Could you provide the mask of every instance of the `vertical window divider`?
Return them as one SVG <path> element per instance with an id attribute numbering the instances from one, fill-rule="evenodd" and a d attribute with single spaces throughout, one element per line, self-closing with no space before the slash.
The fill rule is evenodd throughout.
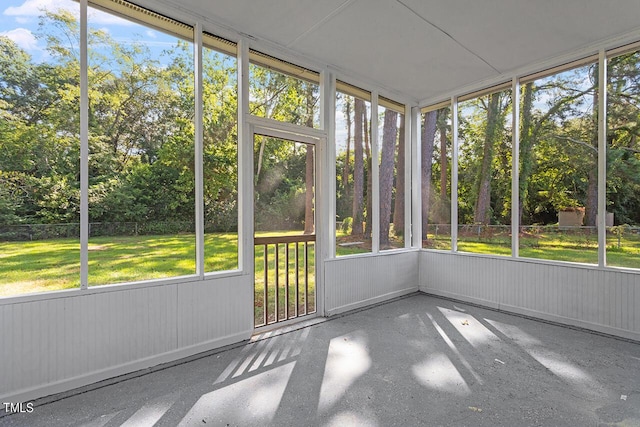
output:
<path id="1" fill-rule="evenodd" d="M 422 213 L 421 183 L 421 141 L 420 122 L 421 112 L 419 107 L 412 107 L 411 112 L 410 137 L 411 157 L 410 166 L 411 164 L 411 191 L 412 201 L 411 208 L 413 220 L 411 224 L 413 231 L 411 235 L 412 239 L 412 245 L 418 248 L 422 248 L 422 238 L 423 234 L 421 217 Z"/>
<path id="2" fill-rule="evenodd" d="M 520 102 L 519 77 L 514 77 L 512 81 L 512 159 L 511 214 L 511 255 L 515 258 L 519 257 L 519 229 L 520 225 L 519 210 L 520 199 L 519 186 L 519 180 L 520 122 Z"/>
<path id="3" fill-rule="evenodd" d="M 451 100 L 452 134 L 453 149 L 452 158 L 451 183 L 451 251 L 455 253 L 458 251 L 457 243 L 458 237 L 458 160 L 459 152 L 458 129 L 458 100 L 456 96 L 452 96 Z"/>
<path id="4" fill-rule="evenodd" d="M 606 266 L 606 148 L 607 126 L 607 59 L 605 49 L 599 50 L 598 75 L 598 127 L 598 214 L 597 219 L 598 243 L 598 265 L 601 269 Z"/>
<path id="5" fill-rule="evenodd" d="M 243 38 L 238 43 L 237 73 L 238 89 L 238 208 L 239 221 L 238 234 L 238 245 L 239 267 L 244 275 L 253 275 L 254 271 L 253 216 L 253 149 L 252 132 L 247 121 L 249 110 L 249 42 Z M 253 324 L 253 314 L 248 320 Z"/>
<path id="6" fill-rule="evenodd" d="M 204 222 L 203 157 L 203 82 L 202 67 L 203 59 L 202 36 L 202 24 L 198 21 L 194 27 L 194 89 L 195 115 L 194 119 L 195 123 L 194 147 L 195 195 L 195 221 L 196 255 L 196 274 L 202 279 L 204 279 L 204 261 L 205 257 L 204 250 Z"/>
<path id="7" fill-rule="evenodd" d="M 88 289 L 88 251 L 89 229 L 88 183 L 89 176 L 88 169 L 89 146 L 88 141 L 88 55 L 87 0 L 80 0 L 80 288 L 84 290 Z"/>
<path id="8" fill-rule="evenodd" d="M 412 114 L 412 106 L 405 104 L 404 118 L 405 122 L 404 129 L 404 154 L 404 177 L 404 228 L 403 232 L 404 238 L 404 247 L 409 248 L 414 247 L 411 231 L 412 209 L 412 195 L 411 191 L 412 187 L 412 174 L 413 170 L 412 163 L 412 136 L 411 131 L 414 118 Z"/>
<path id="9" fill-rule="evenodd" d="M 368 212 L 367 219 L 372 221 L 371 228 L 372 236 L 372 253 L 378 253 L 380 249 L 379 247 L 380 235 L 380 221 L 379 168 L 378 113 L 378 91 L 372 91 L 371 96 L 371 122 L 370 126 L 371 160 L 372 188 L 371 200 L 372 212 Z"/>

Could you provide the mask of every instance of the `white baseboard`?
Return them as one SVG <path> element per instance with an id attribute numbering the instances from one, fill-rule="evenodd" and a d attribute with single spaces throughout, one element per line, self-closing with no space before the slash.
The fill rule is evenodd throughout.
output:
<path id="1" fill-rule="evenodd" d="M 325 312 L 328 317 L 335 315 L 344 313 L 349 311 L 354 310 L 391 299 L 406 295 L 420 290 L 417 286 L 411 288 L 395 291 L 365 300 L 330 309 Z"/>

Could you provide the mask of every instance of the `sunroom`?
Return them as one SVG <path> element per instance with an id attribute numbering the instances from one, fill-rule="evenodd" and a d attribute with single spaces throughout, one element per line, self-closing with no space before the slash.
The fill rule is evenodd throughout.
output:
<path id="1" fill-rule="evenodd" d="M 640 381 L 640 26 L 638 1 L 594 2 L 575 0 L 546 4 L 525 1 L 421 2 L 416 0 L 240 1 L 11 0 L 4 3 L 0 26 L 0 329 L 0 396 L 7 405 L 0 421 L 28 422 L 11 414 L 23 403 L 76 394 L 123 375 L 136 376 L 197 358 L 299 332 L 386 306 L 388 302 L 431 307 L 443 317 L 424 316 L 412 326 L 431 330 L 453 351 L 442 321 L 470 327 L 471 308 L 504 317 L 508 313 L 597 338 L 610 340 L 637 357 L 624 358 L 629 378 Z M 456 349 L 441 366 L 468 370 L 480 385 L 483 376 Z M 618 393 L 635 408 L 625 420 L 640 422 L 640 396 L 637 389 Z M 484 318 L 486 329 L 517 341 L 523 337 Z M 391 325 L 406 321 L 399 308 L 386 318 Z M 353 351 L 371 362 L 364 343 Z M 477 336 L 461 334 L 472 347 Z M 481 414 L 480 407 L 466 405 L 471 414 Z"/>

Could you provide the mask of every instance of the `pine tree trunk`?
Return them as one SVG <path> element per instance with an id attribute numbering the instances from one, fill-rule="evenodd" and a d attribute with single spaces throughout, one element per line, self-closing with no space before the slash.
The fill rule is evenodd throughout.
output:
<path id="1" fill-rule="evenodd" d="M 494 93 L 489 96 L 488 110 L 482 161 L 480 172 L 478 179 L 478 195 L 475 206 L 474 217 L 474 223 L 485 224 L 489 224 L 490 218 L 490 206 L 491 186 L 492 168 L 494 149 L 498 126 L 499 107 L 500 93 Z"/>
<path id="2" fill-rule="evenodd" d="M 380 248 L 384 249 L 389 246 L 390 238 L 389 239 L 391 216 L 391 208 L 393 184 L 394 162 L 395 147 L 397 138 L 397 117 L 398 113 L 390 109 L 386 109 L 384 116 L 382 147 L 379 180 L 380 202 Z"/>
<path id="3" fill-rule="evenodd" d="M 405 119 L 404 115 L 400 115 L 400 126 L 398 132 L 399 136 L 398 137 L 397 164 L 396 191 L 395 202 L 393 214 L 394 231 L 396 235 L 403 235 L 405 223 L 404 219 L 405 215 L 405 140 Z"/>
<path id="4" fill-rule="evenodd" d="M 421 161 L 422 165 L 421 172 L 422 187 L 421 185 L 422 207 L 422 237 L 426 239 L 428 228 L 430 207 L 431 203 L 431 186 L 432 164 L 437 118 L 437 111 L 430 111 L 425 114 L 421 138 Z"/>
<path id="5" fill-rule="evenodd" d="M 363 225 L 364 177 L 363 137 L 362 129 L 363 129 L 362 119 L 365 108 L 364 101 L 360 100 L 356 98 L 354 109 L 354 174 L 353 185 L 352 224 L 352 235 L 358 236 L 363 234 Z"/>
<path id="6" fill-rule="evenodd" d="M 364 114 L 363 121 L 364 147 L 365 147 L 367 184 L 366 193 L 366 205 L 365 228 L 364 232 L 367 239 L 371 239 L 372 233 L 373 216 L 372 213 L 372 178 L 373 180 L 372 167 L 373 163 L 371 145 L 369 123 L 366 116 L 366 108 L 363 113 Z"/>
<path id="7" fill-rule="evenodd" d="M 448 200 L 447 186 L 448 182 L 448 168 L 447 145 L 447 125 L 446 120 L 449 113 L 449 109 L 448 107 L 440 111 L 441 115 L 441 119 L 439 120 L 440 142 L 440 192 L 441 202 L 446 203 Z"/>
<path id="8" fill-rule="evenodd" d="M 347 96 L 345 106 L 345 110 L 347 130 L 346 147 L 346 154 L 343 171 L 343 181 L 344 197 L 346 201 L 350 200 L 349 173 L 350 152 L 351 140 L 352 137 L 351 132 L 352 121 L 351 120 L 351 104 L 349 99 Z"/>

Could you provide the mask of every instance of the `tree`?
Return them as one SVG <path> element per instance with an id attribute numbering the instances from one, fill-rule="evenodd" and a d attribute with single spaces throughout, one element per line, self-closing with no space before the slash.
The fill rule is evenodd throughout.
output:
<path id="1" fill-rule="evenodd" d="M 401 235 L 404 233 L 405 221 L 405 153 L 405 119 L 404 114 L 400 114 L 400 123 L 398 133 L 397 167 L 396 190 L 395 203 L 393 211 L 393 215 L 394 231 L 396 235 Z"/>
<path id="2" fill-rule="evenodd" d="M 365 105 L 363 100 L 355 98 L 354 107 L 354 170 L 353 193 L 352 220 L 352 235 L 358 236 L 363 234 L 364 192 L 364 164 L 363 141 L 363 119 L 365 111 Z"/>
<path id="3" fill-rule="evenodd" d="M 422 208 L 422 235 L 426 238 L 428 231 L 429 216 L 431 205 L 431 180 L 434 145 L 434 141 L 436 129 L 437 110 L 427 112 L 424 116 L 424 122 L 422 127 L 421 144 L 421 160 L 422 164 L 421 173 L 422 187 L 421 185 Z"/>
<path id="4" fill-rule="evenodd" d="M 384 114 L 384 120 L 382 140 L 382 147 L 379 177 L 380 205 L 380 247 L 384 248 L 389 245 L 389 240 L 393 183 L 394 173 L 394 159 L 396 143 L 398 134 L 397 129 L 398 113 L 392 110 L 387 108 Z"/>

